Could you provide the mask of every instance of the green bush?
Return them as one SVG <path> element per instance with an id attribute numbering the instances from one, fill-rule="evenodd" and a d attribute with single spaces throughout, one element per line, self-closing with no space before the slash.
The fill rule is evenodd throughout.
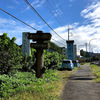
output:
<path id="1" fill-rule="evenodd" d="M 15 70 L 21 69 L 17 66 L 20 65 L 21 59 L 22 59 L 22 55 L 21 48 L 14 43 L 16 39 L 14 36 L 11 40 L 9 39 L 11 38 L 7 37 L 7 33 L 3 33 L 3 34 L 0 38 L 0 74 L 7 74 L 13 70 L 14 68 L 14 70 L 17 69 Z"/>
<path id="2" fill-rule="evenodd" d="M 57 53 L 59 52 L 54 52 L 44 51 L 44 66 L 45 66 L 49 69 L 54 68 L 54 69 L 59 67 L 60 66 L 62 61 L 65 57 L 64 55 Z"/>
<path id="3" fill-rule="evenodd" d="M 16 92 L 21 92 L 25 90 L 25 85 L 31 84 L 32 82 L 36 80 L 35 74 L 29 73 L 31 72 L 26 72 L 20 73 L 22 72 L 18 72 L 12 76 L 4 75 L 6 74 L 0 75 L 0 85 L 1 83 L 0 90 L 0 96 L 3 97 L 8 97 L 12 95 Z"/>
<path id="4" fill-rule="evenodd" d="M 3 74 L 4 75 L 0 75 L 0 97 L 4 97 L 7 98 L 15 94 L 16 93 L 21 93 L 25 91 L 32 91 L 36 92 L 43 91 L 41 92 L 45 91 L 43 87 L 41 86 L 43 85 L 48 82 L 49 82 L 53 81 L 58 80 L 58 76 L 55 72 L 54 70 L 47 70 L 45 74 L 44 73 L 44 77 L 43 79 L 39 78 L 39 79 L 36 78 L 34 73 L 30 72 L 18 72 L 15 74 L 12 75 L 14 76 L 10 76 Z"/>

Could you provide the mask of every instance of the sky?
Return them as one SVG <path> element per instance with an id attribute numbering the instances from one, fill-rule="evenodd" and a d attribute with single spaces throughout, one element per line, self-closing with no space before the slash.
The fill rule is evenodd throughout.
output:
<path id="1" fill-rule="evenodd" d="M 38 30 L 40 30 L 44 32 L 45 33 L 50 33 L 52 34 L 52 38 L 51 41 L 55 43 L 59 46 L 62 47 L 66 47 L 66 40 L 68 40 L 68 26 L 70 29 L 70 35 L 69 39 L 72 40 L 74 40 L 74 44 L 78 45 L 78 50 L 82 49 L 86 51 L 86 42 L 87 44 L 87 49 L 89 52 L 89 43 L 90 45 L 90 51 L 93 52 L 100 53 L 100 0 L 28 0 L 28 1 L 35 9 L 39 14 L 48 24 L 53 30 L 52 30 L 48 27 L 46 23 L 43 22 L 39 16 L 35 13 L 33 9 L 29 7 L 29 5 L 24 1 L 26 0 L 0 0 L 0 8 L 8 12 L 26 23 Z M 0 34 L 1 36 L 4 32 L 8 33 L 8 35 L 10 38 L 15 37 L 17 38 L 16 43 L 20 45 L 21 43 L 22 45 L 22 32 L 27 32 L 36 33 L 36 30 L 33 29 L 17 20 L 0 10 Z"/>

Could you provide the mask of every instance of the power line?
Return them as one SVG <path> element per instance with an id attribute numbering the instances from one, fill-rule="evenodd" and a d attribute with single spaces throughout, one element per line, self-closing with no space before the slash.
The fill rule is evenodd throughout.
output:
<path id="1" fill-rule="evenodd" d="M 5 1 L 16 9 L 20 12 L 25 16 L 30 19 L 33 20 L 33 19 L 25 14 L 19 9 L 12 4 L 7 0 L 5 0 Z M 56 41 L 55 39 L 51 39 L 53 40 L 57 42 L 59 41 Z M 62 43 L 59 42 L 61 45 Z M 48 9 L 50 10 L 49 7 Z M 52 11 L 51 13 L 53 14 Z"/>
<path id="2" fill-rule="evenodd" d="M 53 13 L 49 8 L 47 5 L 46 6 L 49 11 L 54 17 L 57 21 L 58 23 L 59 21 L 59 24 L 63 26 L 63 24 L 55 17 Z"/>
<path id="3" fill-rule="evenodd" d="M 51 7 L 55 14 L 58 15 L 59 18 L 61 22 L 63 22 L 64 23 L 64 22 L 61 16 L 57 14 L 57 11 L 55 11 L 55 10 L 51 4 L 48 0 L 46 0 Z M 54 2 L 52 1 L 55 6 Z M 58 11 L 60 11 L 58 10 Z M 59 12 L 60 13 L 60 12 Z M 54 16 L 54 15 L 53 16 Z M 61 21 L 62 20 L 62 21 Z"/>
<path id="4" fill-rule="evenodd" d="M 37 31 L 38 30 L 34 28 L 28 24 L 14 16 L 6 11 L 0 8 L 0 10 L 11 16 L 21 22 L 33 29 Z M 53 40 L 59 43 L 60 44 L 65 45 L 63 44 L 60 42 L 59 42 L 52 38 L 52 40 Z"/>
<path id="5" fill-rule="evenodd" d="M 63 38 L 51 28 L 51 27 L 40 15 L 30 3 L 26 0 L 25 0 L 26 2 L 35 12 L 47 25 L 49 28 L 61 38 L 65 41 L 65 39 Z"/>
<path id="6" fill-rule="evenodd" d="M 58 3 L 61 10 L 64 16 L 63 18 L 66 20 L 67 23 L 66 16 L 63 10 L 62 11 L 62 6 L 61 8 L 60 4 L 58 0 L 55 1 Z"/>
<path id="7" fill-rule="evenodd" d="M 66 24 L 64 18 L 65 20 L 64 16 L 61 16 L 62 21 Z M 51 0 L 55 7 L 57 8 L 56 5 L 53 0 Z M 63 13 L 62 9 L 60 13 L 60 9 L 62 8 L 58 9 L 59 14 L 62 12 Z M 59 3 L 58 2 L 58 4 L 59 4 Z M 59 7 L 60 7 L 60 6 L 59 5 Z"/>
<path id="8" fill-rule="evenodd" d="M 12 4 L 7 0 L 5 0 L 5 1 L 16 9 L 21 13 L 28 18 L 32 20 L 35 20 L 24 13 L 19 9 Z M 38 25 L 40 26 L 39 23 Z"/>
<path id="9" fill-rule="evenodd" d="M 63 44 L 64 43 L 59 42 L 52 38 L 52 40 L 53 40 L 64 46 L 67 46 Z"/>
<path id="10" fill-rule="evenodd" d="M 37 31 L 37 29 L 36 29 L 25 22 L 16 17 L 4 10 L 0 8 L 0 10 L 11 16 L 17 20 L 28 26 L 33 29 Z"/>

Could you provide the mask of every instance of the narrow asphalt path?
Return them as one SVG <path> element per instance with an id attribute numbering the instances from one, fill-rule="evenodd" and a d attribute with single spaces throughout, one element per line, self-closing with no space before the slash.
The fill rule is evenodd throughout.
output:
<path id="1" fill-rule="evenodd" d="M 93 76 L 92 75 L 92 71 L 89 64 L 88 65 L 84 65 L 73 73 L 69 78 L 69 79 L 66 84 L 62 94 L 60 100 L 100 100 L 100 83 L 93 82 L 92 79 L 96 78 Z"/>

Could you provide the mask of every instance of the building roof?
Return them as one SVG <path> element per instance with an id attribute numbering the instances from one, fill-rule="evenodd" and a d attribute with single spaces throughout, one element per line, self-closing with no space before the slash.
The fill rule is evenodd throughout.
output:
<path id="1" fill-rule="evenodd" d="M 74 40 L 67 40 L 66 43 L 74 43 Z"/>

